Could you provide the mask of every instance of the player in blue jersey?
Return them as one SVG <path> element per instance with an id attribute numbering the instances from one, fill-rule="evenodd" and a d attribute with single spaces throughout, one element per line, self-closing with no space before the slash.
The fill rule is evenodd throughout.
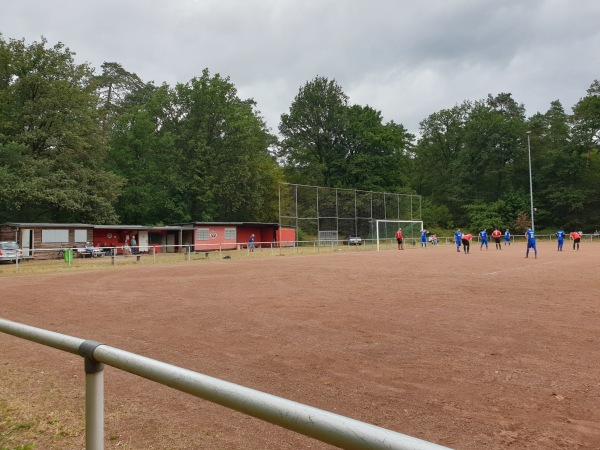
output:
<path id="1" fill-rule="evenodd" d="M 481 241 L 480 248 L 481 251 L 484 244 L 486 246 L 486 250 L 488 250 L 488 237 L 487 232 L 485 229 L 479 232 L 479 236 Z"/>
<path id="2" fill-rule="evenodd" d="M 508 245 L 510 246 L 510 237 L 511 235 L 509 229 L 507 228 L 504 234 L 504 244 L 505 246 Z"/>
<path id="3" fill-rule="evenodd" d="M 424 229 L 422 230 L 421 231 L 421 243 L 422 247 L 426 247 L 427 245 L 427 237 L 428 231 Z"/>
<path id="4" fill-rule="evenodd" d="M 535 234 L 533 229 L 529 226 L 528 226 L 525 234 L 527 241 L 527 249 L 525 258 L 528 258 L 529 253 L 530 249 L 534 249 L 535 258 L 537 258 L 537 252 Z"/>
<path id="5" fill-rule="evenodd" d="M 561 227 L 556 233 L 557 238 L 558 242 L 558 251 L 562 251 L 563 245 L 564 243 L 565 233 Z"/>
<path id="6" fill-rule="evenodd" d="M 457 252 L 461 252 L 461 243 L 463 234 L 460 229 L 459 227 L 455 233 L 454 232 L 455 241 L 457 248 Z"/>

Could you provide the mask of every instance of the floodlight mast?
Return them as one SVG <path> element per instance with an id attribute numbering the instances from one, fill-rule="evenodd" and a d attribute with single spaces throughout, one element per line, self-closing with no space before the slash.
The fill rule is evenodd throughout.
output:
<path id="1" fill-rule="evenodd" d="M 535 232 L 534 221 L 534 210 L 533 201 L 532 178 L 531 156 L 530 137 L 531 131 L 527 131 L 528 152 L 529 164 L 529 174 L 530 194 L 531 216 L 531 227 Z"/>

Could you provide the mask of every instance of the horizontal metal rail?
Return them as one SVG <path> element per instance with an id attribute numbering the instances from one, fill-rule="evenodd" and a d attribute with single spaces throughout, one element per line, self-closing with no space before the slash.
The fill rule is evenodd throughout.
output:
<path id="1" fill-rule="evenodd" d="M 77 338 L 14 322 L 0 318 L 0 331 L 18 337 L 84 357 L 86 373 L 86 445 L 89 450 L 103 449 L 103 387 L 102 364 L 111 366 L 260 419 L 344 449 L 433 450 L 447 449 L 445 447 L 333 413 L 215 378 L 92 341 Z"/>

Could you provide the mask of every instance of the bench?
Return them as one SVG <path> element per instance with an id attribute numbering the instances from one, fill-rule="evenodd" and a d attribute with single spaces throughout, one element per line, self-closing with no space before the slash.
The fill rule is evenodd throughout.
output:
<path id="1" fill-rule="evenodd" d="M 101 257 L 105 254 L 103 250 L 99 248 L 85 249 L 87 248 L 76 248 L 75 251 L 76 251 L 78 256 L 82 258 L 91 257 L 95 258 L 97 257 Z"/>

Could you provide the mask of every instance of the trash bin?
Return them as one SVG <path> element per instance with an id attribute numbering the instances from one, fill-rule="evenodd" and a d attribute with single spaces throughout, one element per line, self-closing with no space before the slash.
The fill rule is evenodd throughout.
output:
<path id="1" fill-rule="evenodd" d="M 66 249 L 64 252 L 64 261 L 68 263 L 70 263 L 73 259 L 73 249 L 69 248 L 71 249 Z"/>

